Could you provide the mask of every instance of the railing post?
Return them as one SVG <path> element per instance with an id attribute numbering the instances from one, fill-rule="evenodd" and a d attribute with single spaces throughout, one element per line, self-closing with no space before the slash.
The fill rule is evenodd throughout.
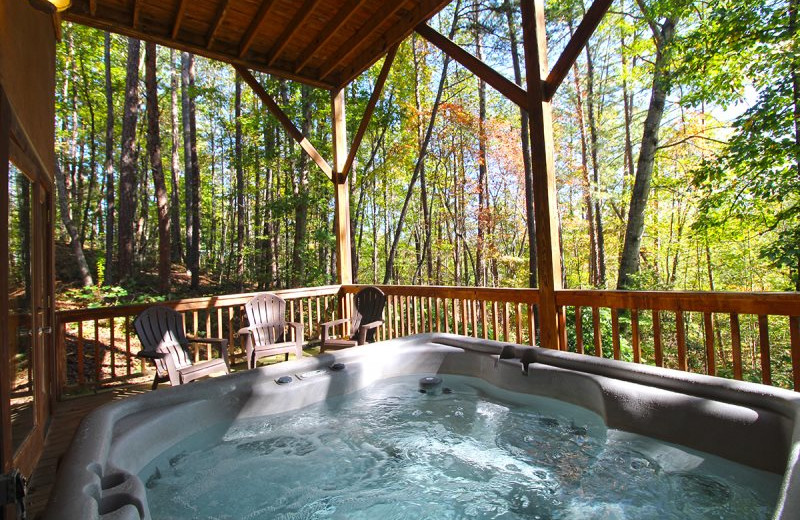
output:
<path id="1" fill-rule="evenodd" d="M 532 154 L 532 183 L 535 213 L 538 275 L 540 301 L 539 306 L 540 345 L 547 348 L 558 349 L 559 334 L 555 295 L 562 287 L 555 184 L 555 171 L 553 149 L 552 108 L 544 93 L 544 81 L 548 74 L 546 37 L 543 0 L 523 0 L 521 4 L 524 47 L 526 64 L 530 135 Z"/>

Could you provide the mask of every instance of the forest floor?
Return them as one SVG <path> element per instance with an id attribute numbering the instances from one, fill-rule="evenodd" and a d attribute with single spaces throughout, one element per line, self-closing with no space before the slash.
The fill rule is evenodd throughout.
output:
<path id="1" fill-rule="evenodd" d="M 212 295 L 252 292 L 257 290 L 256 285 L 223 283 L 201 274 L 199 278 L 199 288 L 191 289 L 191 275 L 183 264 L 171 264 L 171 284 L 170 293 L 166 296 L 159 293 L 157 267 L 137 267 L 135 276 L 119 284 L 105 285 L 98 287 L 82 288 L 73 255 L 67 244 L 57 241 L 55 250 L 56 296 L 56 310 L 64 310 L 80 308 L 176 300 L 180 299 Z M 89 265 L 96 265 L 97 252 L 86 248 L 85 253 Z M 96 272 L 92 275 L 96 278 Z"/>

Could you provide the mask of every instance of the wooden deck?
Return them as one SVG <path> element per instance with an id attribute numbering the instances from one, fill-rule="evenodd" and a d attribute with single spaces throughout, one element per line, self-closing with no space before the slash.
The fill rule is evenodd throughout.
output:
<path id="1" fill-rule="evenodd" d="M 100 393 L 72 398 L 56 403 L 46 438 L 44 450 L 30 479 L 26 507 L 29 518 L 35 520 L 41 517 L 46 506 L 56 475 L 60 460 L 70 444 L 76 430 L 82 419 L 93 410 L 104 404 L 149 391 L 150 385 L 150 384 L 123 387 Z"/>

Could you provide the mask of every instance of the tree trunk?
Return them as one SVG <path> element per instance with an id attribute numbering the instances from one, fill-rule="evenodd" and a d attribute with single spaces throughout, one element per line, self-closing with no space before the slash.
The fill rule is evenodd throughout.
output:
<path id="1" fill-rule="evenodd" d="M 599 188 L 598 134 L 595 115 L 594 70 L 591 48 L 587 43 L 585 48 L 587 63 L 587 107 L 591 146 L 592 182 L 590 188 L 593 192 Z M 590 202 L 594 205 L 593 212 L 595 235 L 595 254 L 596 276 L 593 286 L 604 288 L 606 281 L 606 272 L 602 214 L 599 199 L 592 194 Z"/>
<path id="2" fill-rule="evenodd" d="M 442 96 L 447 77 L 447 71 L 450 60 L 449 55 L 445 58 L 434 104 L 432 108 L 430 119 L 419 153 L 415 167 L 398 220 L 390 250 L 387 259 L 383 283 L 387 284 L 391 278 L 393 273 L 396 254 L 406 215 L 414 186 L 418 178 L 427 154 L 427 150 L 431 137 Z M 460 0 L 456 2 L 449 38 L 453 39 L 457 26 L 457 21 L 460 8 Z"/>
<path id="3" fill-rule="evenodd" d="M 659 129 L 664 110 L 666 96 L 669 89 L 668 70 L 670 63 L 668 47 L 674 35 L 675 28 L 673 19 L 666 19 L 660 29 L 653 23 L 654 37 L 657 43 L 657 48 L 650 102 L 646 116 L 634 184 L 632 192 L 623 248 L 618 275 L 617 289 L 626 289 L 630 287 L 632 275 L 638 272 L 642 237 L 644 229 L 644 221 L 658 140 Z"/>
<path id="4" fill-rule="evenodd" d="M 116 219 L 115 210 L 115 195 L 116 187 L 114 177 L 113 161 L 114 127 L 113 96 L 111 78 L 110 47 L 110 34 L 106 32 L 104 39 L 104 60 L 105 82 L 106 113 L 105 158 L 104 171 L 105 169 L 106 199 L 105 260 L 105 284 L 110 285 L 114 282 L 115 272 L 113 258 L 113 253 L 115 238 L 114 228 Z"/>
<path id="5" fill-rule="evenodd" d="M 140 41 L 133 38 L 128 38 L 128 47 L 125 100 L 124 104 L 121 135 L 122 145 L 120 164 L 120 196 L 118 246 L 118 275 L 121 280 L 131 277 L 133 273 L 134 235 L 134 224 L 137 202 L 136 197 L 137 171 L 136 136 L 139 102 L 138 84 L 139 79 Z"/>
<path id="6" fill-rule="evenodd" d="M 148 42 L 145 46 L 146 55 L 145 62 L 147 111 L 148 127 L 147 145 L 156 197 L 158 218 L 159 252 L 158 270 L 159 276 L 159 291 L 166 296 L 170 292 L 171 250 L 170 219 L 168 198 L 161 157 L 161 148 L 156 61 L 156 44 Z"/>
<path id="7" fill-rule="evenodd" d="M 180 131 L 178 117 L 179 69 L 175 65 L 175 50 L 170 48 L 170 71 L 171 101 L 170 105 L 171 111 L 171 181 L 170 205 L 171 231 L 171 258 L 173 262 L 177 263 L 183 260 L 180 218 L 179 186 L 178 179 L 180 167 L 180 155 L 179 151 Z"/>
<path id="8" fill-rule="evenodd" d="M 305 280 L 305 269 L 304 256 L 306 244 L 306 240 L 308 209 L 308 154 L 301 153 L 296 180 L 294 184 L 295 202 L 295 232 L 292 251 L 292 265 L 291 269 L 292 277 L 291 283 L 292 287 L 299 287 L 303 285 Z M 301 98 L 303 118 L 301 127 L 302 135 L 308 136 L 311 128 L 312 104 L 310 97 L 310 89 L 306 86 L 301 86 Z"/>
<path id="9" fill-rule="evenodd" d="M 244 193 L 244 181 L 242 147 L 241 97 L 241 76 L 236 72 L 235 79 L 235 150 L 234 150 L 236 177 L 236 207 L 237 229 L 237 252 L 236 250 L 237 263 L 236 274 L 239 291 L 242 292 L 244 285 L 244 234 L 245 230 Z"/>
<path id="10" fill-rule="evenodd" d="M 58 195 L 59 206 L 61 219 L 70 237 L 70 245 L 76 260 L 83 287 L 88 287 L 94 285 L 94 282 L 89 267 L 83 252 L 82 245 L 78 231 L 73 222 L 70 216 L 68 198 L 64 174 L 58 162 L 55 163 L 55 172 Z"/>
<path id="11" fill-rule="evenodd" d="M 183 51 L 181 58 L 181 87 L 182 117 L 184 140 L 184 170 L 186 221 L 186 256 L 187 266 L 191 276 L 191 289 L 197 289 L 199 284 L 199 166 L 197 157 L 195 104 L 192 90 L 194 86 L 194 55 Z"/>
<path id="12" fill-rule="evenodd" d="M 527 221 L 527 235 L 529 247 L 528 263 L 529 267 L 529 287 L 534 288 L 538 286 L 538 265 L 536 245 L 536 227 L 534 213 L 532 182 L 533 183 L 532 165 L 530 145 L 528 113 L 524 108 L 520 108 L 521 132 L 520 130 L 523 157 L 525 192 L 525 209 Z M 514 73 L 514 80 L 517 85 L 522 86 L 522 81 L 520 59 L 518 50 L 516 29 L 512 6 L 510 0 L 504 0 L 504 7 L 508 26 L 512 61 Z"/>
<path id="13" fill-rule="evenodd" d="M 486 129 L 486 83 L 478 77 L 479 116 L 478 125 L 478 145 L 479 150 L 478 161 L 478 200 L 477 233 L 475 277 L 475 286 L 484 286 L 486 282 L 486 269 L 485 264 L 487 231 L 489 219 L 488 210 L 487 170 Z M 482 60 L 482 53 L 481 30 L 478 15 L 478 4 L 476 0 L 473 4 L 476 58 Z"/>

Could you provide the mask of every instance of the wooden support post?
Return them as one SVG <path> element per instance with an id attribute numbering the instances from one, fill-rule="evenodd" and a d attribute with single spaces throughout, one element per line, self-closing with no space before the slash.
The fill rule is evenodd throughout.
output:
<path id="1" fill-rule="evenodd" d="M 335 190 L 335 216 L 337 275 L 339 284 L 352 284 L 352 270 L 350 224 L 350 199 L 349 187 L 346 176 L 342 175 L 347 157 L 346 127 L 344 90 L 332 91 L 332 133 L 333 161 L 334 165 L 332 178 Z"/>
<path id="2" fill-rule="evenodd" d="M 554 158 L 553 151 L 552 108 L 550 102 L 545 99 L 543 88 L 543 79 L 547 73 L 547 50 L 543 0 L 521 0 L 523 34 L 528 86 L 527 87 L 533 174 L 533 192 L 537 233 L 537 262 L 539 283 L 540 345 L 547 348 L 558 348 L 558 333 L 555 291 L 562 289 Z"/>

